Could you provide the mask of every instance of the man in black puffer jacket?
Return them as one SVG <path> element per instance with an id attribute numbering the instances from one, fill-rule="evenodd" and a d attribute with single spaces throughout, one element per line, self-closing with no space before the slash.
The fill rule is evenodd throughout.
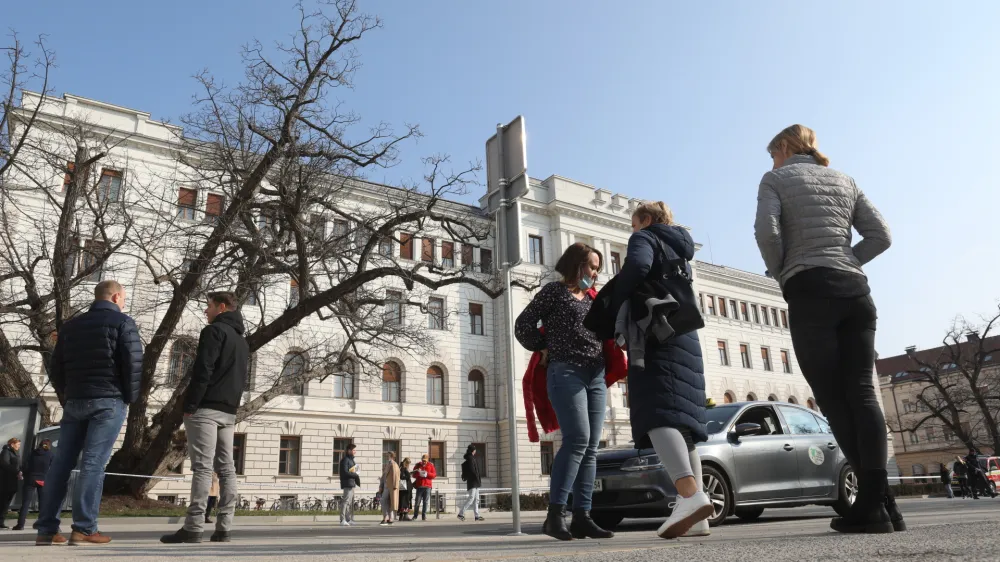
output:
<path id="1" fill-rule="evenodd" d="M 245 329 L 243 318 L 237 309 L 235 294 L 227 292 L 209 293 L 206 314 L 209 324 L 202 330 L 184 402 L 184 421 L 193 475 L 191 497 L 184 527 L 175 533 L 161 537 L 161 543 L 201 543 L 206 510 L 213 471 L 219 475 L 220 491 L 216 529 L 211 538 L 211 542 L 229 542 L 231 525 L 236 503 L 236 476 L 233 455 L 233 446 L 236 415 L 247 381 L 249 361 L 249 347 L 244 335 Z"/>
<path id="2" fill-rule="evenodd" d="M 70 544 L 107 544 L 111 539 L 99 533 L 97 522 L 104 480 L 104 471 L 126 415 L 127 405 L 136 401 L 139 394 L 143 356 L 139 332 L 133 320 L 122 312 L 125 304 L 125 291 L 117 281 L 105 280 L 95 286 L 95 300 L 89 311 L 65 323 L 60 330 L 49 368 L 50 380 L 64 408 L 61 421 L 60 438 L 53 463 L 45 479 L 46 492 L 41 503 L 36 544 L 47 545 L 67 541 L 59 533 L 60 509 L 66 493 L 68 480 L 80 456 L 80 471 L 76 482 L 77 500 L 73 502 L 73 523 Z"/>

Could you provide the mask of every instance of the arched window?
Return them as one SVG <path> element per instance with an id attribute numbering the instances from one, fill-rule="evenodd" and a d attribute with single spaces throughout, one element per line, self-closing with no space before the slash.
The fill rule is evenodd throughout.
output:
<path id="1" fill-rule="evenodd" d="M 167 385 L 177 385 L 192 366 L 195 358 L 196 348 L 195 342 L 188 338 L 178 338 L 173 344 L 171 350 L 167 381 Z"/>
<path id="2" fill-rule="evenodd" d="M 810 398 L 807 399 L 807 403 L 806 403 L 808 408 L 814 411 L 818 411 L 818 408 L 816 403 L 814 399 L 810 397 Z"/>
<path id="3" fill-rule="evenodd" d="M 792 404 L 798 404 L 798 403 L 797 399 L 793 396 L 791 396 L 788 398 L 788 402 Z"/>
<path id="4" fill-rule="evenodd" d="M 391 361 L 384 364 L 382 378 L 382 400 L 385 402 L 401 402 L 401 367 L 396 363 Z"/>
<path id="5" fill-rule="evenodd" d="M 288 392 L 287 394 L 305 396 L 306 383 L 303 379 L 307 369 L 307 357 L 303 352 L 295 351 L 291 351 L 284 356 L 282 370 L 280 376 L 281 381 L 283 382 L 289 379 L 299 379 Z"/>
<path id="6" fill-rule="evenodd" d="M 724 395 L 724 403 L 728 404 L 733 403 L 737 400 L 735 400 L 735 395 L 730 391 L 726 391 Z"/>
<path id="7" fill-rule="evenodd" d="M 746 398 L 747 401 L 756 401 L 757 399 L 756 395 L 753 393 L 748 393 L 747 397 Z"/>
<path id="8" fill-rule="evenodd" d="M 334 374 L 334 398 L 351 399 L 356 398 L 355 392 L 356 386 L 356 365 L 354 360 L 350 359 L 346 359 L 336 370 Z"/>
<path id="9" fill-rule="evenodd" d="M 480 370 L 473 370 L 468 374 L 469 405 L 475 408 L 485 408 L 485 376 Z"/>
<path id="10" fill-rule="evenodd" d="M 428 404 L 437 405 L 444 405 L 444 374 L 441 368 L 434 366 L 430 366 L 427 371 L 426 392 L 426 399 Z"/>
<path id="11" fill-rule="evenodd" d="M 778 399 L 776 395 L 772 394 L 768 396 L 768 401 L 777 401 Z"/>

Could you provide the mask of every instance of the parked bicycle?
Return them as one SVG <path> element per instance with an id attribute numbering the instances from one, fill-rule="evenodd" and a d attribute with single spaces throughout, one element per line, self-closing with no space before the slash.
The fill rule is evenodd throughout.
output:
<path id="1" fill-rule="evenodd" d="M 266 502 L 265 498 L 259 497 L 256 500 L 254 510 L 258 511 L 262 511 L 263 510 L 266 503 Z"/>
<path id="2" fill-rule="evenodd" d="M 275 499 L 270 507 L 270 511 L 279 511 L 281 508 L 281 500 L 279 499 Z"/>

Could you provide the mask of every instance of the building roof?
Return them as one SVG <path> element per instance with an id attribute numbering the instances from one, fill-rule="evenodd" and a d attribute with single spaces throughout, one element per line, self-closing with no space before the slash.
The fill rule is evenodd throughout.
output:
<path id="1" fill-rule="evenodd" d="M 879 376 L 891 377 L 893 383 L 920 378 L 920 374 L 908 372 L 919 369 L 920 365 L 905 353 L 896 356 L 881 358 L 876 361 L 876 371 Z M 914 357 L 922 363 L 939 365 L 943 372 L 956 368 L 952 361 L 948 347 L 943 345 L 937 347 L 914 352 Z M 985 338 L 983 349 L 988 352 L 984 361 L 984 365 L 1000 365 L 1000 335 Z M 962 356 L 971 358 L 978 349 L 978 343 L 967 340 L 959 343 L 959 350 Z"/>

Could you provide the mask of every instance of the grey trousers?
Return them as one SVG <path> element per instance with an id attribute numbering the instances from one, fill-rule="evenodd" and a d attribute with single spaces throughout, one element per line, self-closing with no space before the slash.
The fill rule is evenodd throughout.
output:
<path id="1" fill-rule="evenodd" d="M 340 522 L 354 522 L 353 502 L 355 489 L 352 487 L 343 489 L 343 501 L 340 512 Z"/>
<path id="2" fill-rule="evenodd" d="M 202 408 L 190 416 L 185 416 L 184 421 L 193 475 L 191 497 L 183 529 L 200 534 L 204 529 L 206 508 L 212 481 L 213 470 L 219 475 L 220 493 L 216 523 L 216 531 L 229 532 L 236 506 L 237 486 L 233 454 L 233 444 L 236 415 L 215 410 Z"/>

